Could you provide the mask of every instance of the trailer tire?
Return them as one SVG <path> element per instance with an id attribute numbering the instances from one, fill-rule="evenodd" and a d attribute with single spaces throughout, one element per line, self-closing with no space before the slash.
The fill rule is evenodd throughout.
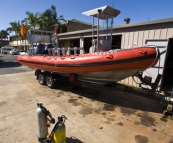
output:
<path id="1" fill-rule="evenodd" d="M 55 84 L 54 79 L 52 75 L 47 75 L 45 79 L 46 83 L 46 85 L 50 88 L 54 88 L 55 86 Z"/>
<path id="2" fill-rule="evenodd" d="M 70 74 L 69 77 L 69 81 L 72 82 L 76 82 L 77 80 L 77 75 L 75 74 Z"/>
<path id="3" fill-rule="evenodd" d="M 46 83 L 45 79 L 45 75 L 44 74 L 40 72 L 40 74 L 39 72 L 37 77 L 38 81 L 41 85 L 45 85 Z"/>

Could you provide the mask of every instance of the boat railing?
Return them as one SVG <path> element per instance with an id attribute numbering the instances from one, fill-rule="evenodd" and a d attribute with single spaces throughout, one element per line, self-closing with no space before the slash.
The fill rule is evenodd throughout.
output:
<path id="1" fill-rule="evenodd" d="M 46 49 L 48 50 L 48 55 L 51 56 L 64 56 L 69 55 L 70 56 L 71 55 L 84 54 L 84 48 L 82 47 L 63 47 L 61 48 L 50 48 Z"/>

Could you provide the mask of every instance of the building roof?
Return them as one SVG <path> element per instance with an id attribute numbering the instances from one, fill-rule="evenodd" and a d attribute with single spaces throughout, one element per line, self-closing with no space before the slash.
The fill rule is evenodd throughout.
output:
<path id="1" fill-rule="evenodd" d="M 173 17 L 169 18 L 167 18 L 154 20 L 150 20 L 142 22 L 132 23 L 119 25 L 112 27 L 115 28 L 121 28 L 130 27 L 139 26 L 146 25 L 157 24 L 166 23 L 173 22 Z"/>
<path id="2" fill-rule="evenodd" d="M 169 18 L 166 18 L 162 19 L 152 20 L 141 22 L 127 24 L 117 25 L 118 26 L 113 26 L 113 29 L 118 29 L 123 28 L 134 27 L 148 25 L 159 24 L 173 22 L 173 17 Z M 91 29 L 85 29 L 87 30 L 82 30 L 78 31 L 68 32 L 59 34 L 59 36 L 68 35 L 82 33 L 90 32 L 93 30 Z M 95 31 L 97 30 L 96 28 Z"/>
<path id="3" fill-rule="evenodd" d="M 70 19 L 72 20 L 68 20 L 60 23 L 65 25 L 70 21 L 75 22 L 88 25 L 91 26 L 92 26 L 92 24 L 80 21 L 75 19 Z"/>

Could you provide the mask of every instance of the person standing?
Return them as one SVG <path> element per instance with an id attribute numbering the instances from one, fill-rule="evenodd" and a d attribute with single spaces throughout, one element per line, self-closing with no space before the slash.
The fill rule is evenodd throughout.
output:
<path id="1" fill-rule="evenodd" d="M 58 48 L 59 47 L 58 36 L 58 26 L 55 26 L 54 30 L 53 31 L 53 35 L 52 42 L 54 46 L 54 47 Z"/>

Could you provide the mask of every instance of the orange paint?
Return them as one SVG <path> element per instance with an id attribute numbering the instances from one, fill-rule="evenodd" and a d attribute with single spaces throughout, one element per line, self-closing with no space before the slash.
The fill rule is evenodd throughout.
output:
<path id="1" fill-rule="evenodd" d="M 124 50 L 120 50 L 115 52 L 107 53 L 84 54 L 83 54 L 75 56 L 72 60 L 71 56 L 66 56 L 62 58 L 57 56 L 56 57 L 50 56 L 36 56 L 38 55 L 30 56 L 18 56 L 17 60 L 22 64 L 33 68 L 50 71 L 58 72 L 77 73 L 94 72 L 115 71 L 123 70 L 136 69 L 145 69 L 155 65 L 159 59 L 156 48 L 147 47 L 143 47 L 141 48 L 137 48 Z"/>

